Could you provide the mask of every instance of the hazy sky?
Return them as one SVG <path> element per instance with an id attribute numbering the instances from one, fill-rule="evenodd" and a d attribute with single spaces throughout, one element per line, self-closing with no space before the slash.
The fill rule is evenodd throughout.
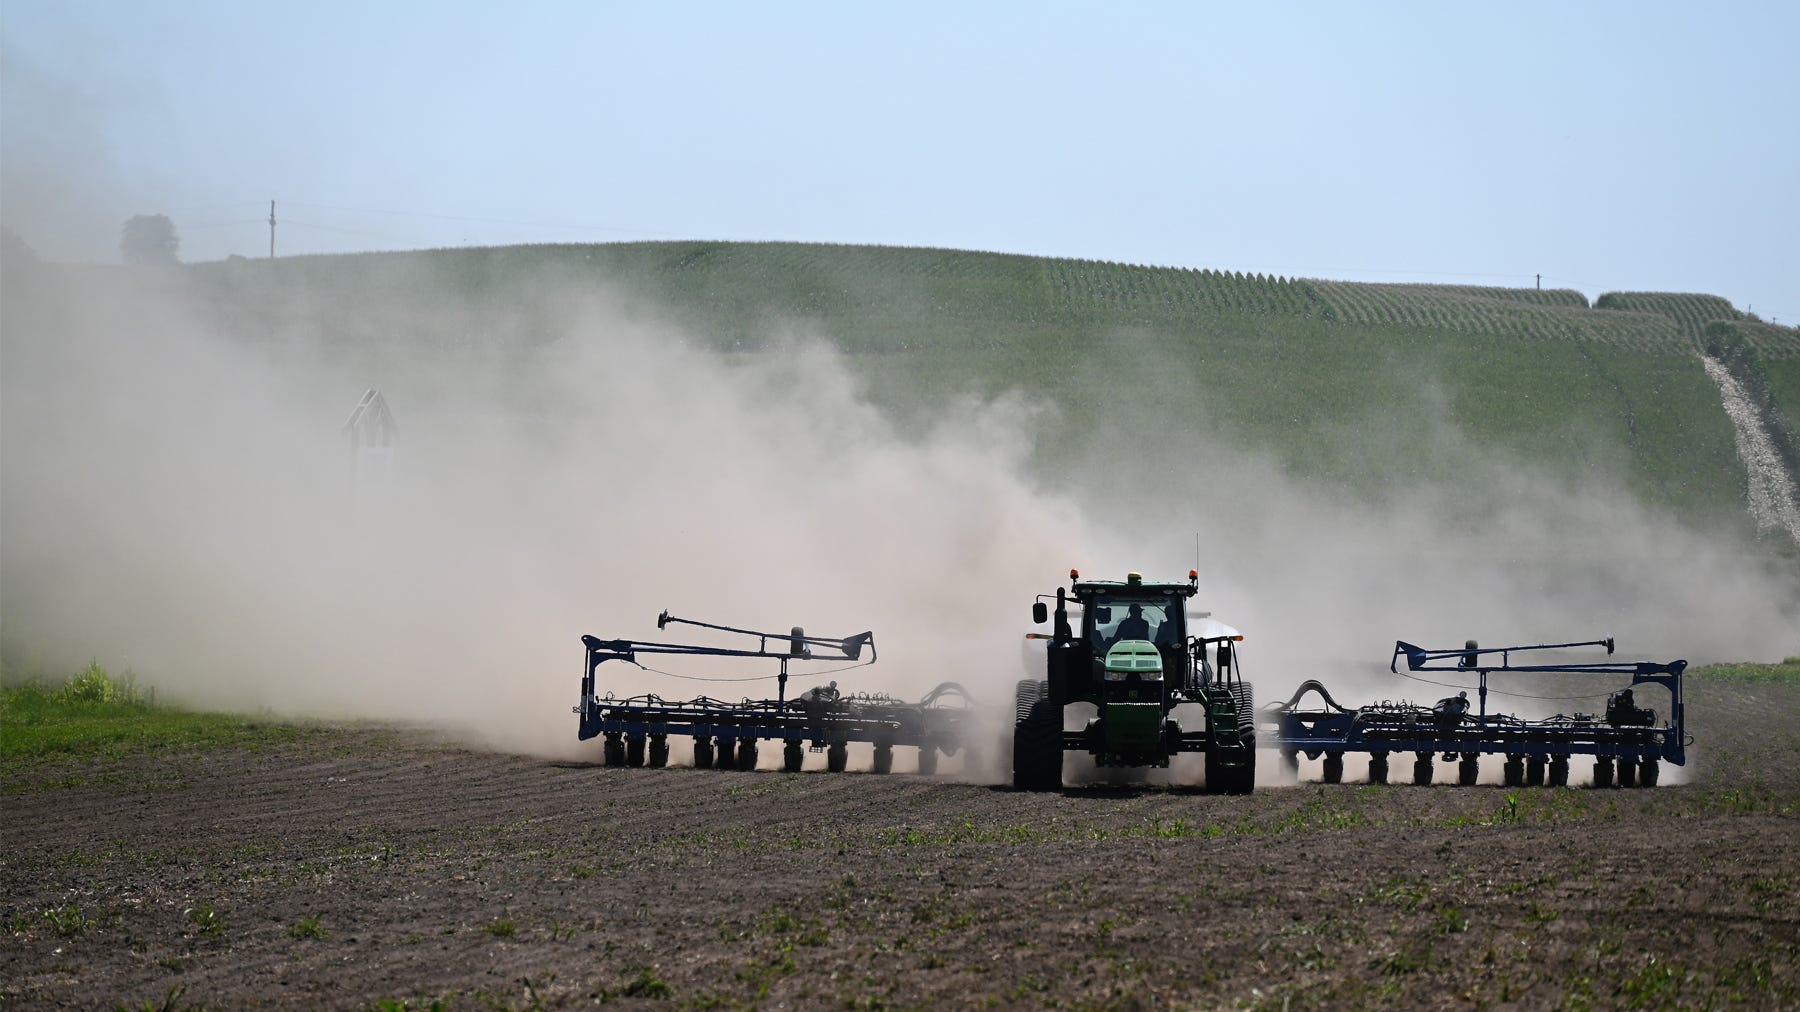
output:
<path id="1" fill-rule="evenodd" d="M 268 200 L 278 200 L 277 252 L 291 253 L 520 242 L 700 238 L 929 245 L 1359 280 L 1551 286 L 1711 292 L 1788 325 L 1800 322 L 1800 3 L 1261 4 L 787 3 L 102 2 L 3 0 L 0 216 L 45 257 L 115 261 L 119 223 L 132 213 L 167 213 L 177 222 L 185 260 L 268 254 Z"/>

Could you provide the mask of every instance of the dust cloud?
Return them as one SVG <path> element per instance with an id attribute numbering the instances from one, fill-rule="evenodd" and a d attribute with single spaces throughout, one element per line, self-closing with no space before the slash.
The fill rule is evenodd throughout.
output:
<path id="1" fill-rule="evenodd" d="M 74 667 L 93 657 L 187 703 L 299 714 L 385 718 L 445 726 L 484 745 L 553 756 L 583 755 L 573 736 L 583 634 L 657 640 L 657 612 L 778 632 L 797 624 L 827 637 L 874 630 L 880 663 L 847 671 L 795 670 L 793 692 L 830 677 L 843 688 L 915 698 L 940 681 L 957 680 L 1000 708 L 1027 667 L 1019 649 L 1033 594 L 1052 591 L 1071 565 L 1097 577 L 1132 570 L 1178 579 L 1193 563 L 1198 534 L 1203 607 L 1246 632 L 1245 671 L 1265 703 L 1318 676 L 1345 702 L 1443 693 L 1384 671 L 1396 637 L 1432 646 L 1619 637 L 1623 650 L 1649 659 L 1779 657 L 1797 644 L 1795 584 L 1774 564 L 1646 513 L 1622 496 L 1534 481 L 1519 462 L 1467 459 L 1498 476 L 1475 514 L 1428 488 L 1380 505 L 1327 496 L 1255 456 L 1197 439 L 1174 454 L 1120 453 L 1113 433 L 1095 435 L 1106 462 L 1043 474 L 1029 462 L 1048 410 L 1014 395 L 988 400 L 944 396 L 929 425 L 900 428 L 865 398 L 855 366 L 818 341 L 795 340 L 754 356 L 722 356 L 616 293 L 552 278 L 521 294 L 541 340 L 512 352 L 425 343 L 334 350 L 305 311 L 286 312 L 292 332 L 234 333 L 183 275 L 23 265 L 6 272 L 0 598 L 9 668 Z M 773 695 L 774 683 L 684 680 L 773 675 L 773 664 L 645 661 L 671 675 L 611 663 L 600 670 L 602 691 L 667 697 Z M 382 388 L 401 429 L 391 475 L 358 487 L 342 420 L 368 386 Z M 453 281 L 419 268 L 407 305 L 454 304 Z"/>
<path id="2" fill-rule="evenodd" d="M 1306 678 L 1319 678 L 1346 705 L 1400 697 L 1429 703 L 1463 686 L 1434 684 L 1388 672 L 1396 639 L 1432 648 L 1456 648 L 1471 638 L 1493 647 L 1615 638 L 1619 652 L 1609 659 L 1599 647 L 1536 657 L 1543 662 L 1611 660 L 1775 661 L 1800 651 L 1800 571 L 1770 543 L 1724 531 L 1696 531 L 1634 499 L 1624 473 L 1593 472 L 1575 480 L 1469 439 L 1447 414 L 1446 400 L 1422 378 L 1414 406 L 1370 405 L 1361 417 L 1344 421 L 1371 450 L 1362 463 L 1389 491 L 1344 490 L 1283 469 L 1274 458 L 1206 437 L 1211 424 L 1176 446 L 1157 436 L 1133 454 L 1121 434 L 1159 432 L 1159 406 L 1185 402 L 1206 414 L 1207 388 L 1180 371 L 1140 362 L 1127 383 L 1116 378 L 1132 364 L 1104 345 L 1096 352 L 1119 385 L 1146 392 L 1141 407 L 1114 406 L 1110 429 L 1075 451 L 1065 473 L 1077 489 L 1135 488 L 1149 493 L 1135 496 L 1077 495 L 1110 536 L 1089 538 L 1108 552 L 1092 570 L 1151 567 L 1170 575 L 1195 566 L 1202 577 L 1194 604 L 1247 634 L 1240 657 L 1261 703 L 1284 699 Z M 1494 676 L 1495 708 L 1530 716 L 1597 707 L 1617 680 L 1590 675 L 1587 700 L 1573 699 L 1581 684 L 1540 685 L 1541 676 Z M 1407 461 L 1427 457 L 1455 461 L 1455 484 L 1415 480 Z"/>
<path id="3" fill-rule="evenodd" d="M 656 612 L 781 632 L 797 624 L 820 636 L 875 630 L 879 664 L 830 674 L 843 688 L 916 696 L 938 682 L 1017 663 L 1017 638 L 1048 547 L 1080 544 L 1082 520 L 1068 499 L 1039 491 L 1021 472 L 1021 404 L 964 402 L 923 435 L 903 437 L 861 398 L 856 380 L 830 352 L 807 344 L 740 361 L 689 349 L 667 327 L 626 319 L 603 292 L 535 293 L 534 305 L 558 302 L 555 338 L 497 371 L 421 348 L 397 384 L 306 353 L 284 334 L 249 343 L 216 329 L 184 294 L 179 276 L 43 270 L 30 291 L 10 290 L 4 351 L 4 615 L 8 651 L 69 665 L 94 656 L 185 702 L 290 713 L 378 717 L 446 724 L 495 747 L 570 755 L 583 634 L 657 639 Z M 391 475 L 376 488 L 355 488 L 342 420 L 370 380 L 379 381 L 401 429 Z M 609 664 L 600 685 L 622 695 L 773 695 L 773 682 L 711 684 Z M 773 675 L 774 665 L 686 664 L 680 673 L 709 677 Z M 796 665 L 795 692 L 810 684 Z"/>

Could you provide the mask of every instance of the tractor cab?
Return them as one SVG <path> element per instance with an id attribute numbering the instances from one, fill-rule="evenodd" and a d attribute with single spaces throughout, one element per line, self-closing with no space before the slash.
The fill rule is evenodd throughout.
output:
<path id="1" fill-rule="evenodd" d="M 1108 593 L 1099 595 L 1085 611 L 1084 624 L 1097 671 L 1098 705 L 1124 704 L 1155 706 L 1155 718 L 1160 723 L 1165 698 L 1164 671 L 1180 672 L 1179 661 L 1163 655 L 1165 649 L 1178 649 L 1183 640 L 1179 633 L 1183 609 L 1180 600 Z"/>
<path id="2" fill-rule="evenodd" d="M 1164 703 L 1166 696 L 1162 683 L 1166 676 L 1178 687 L 1189 663 L 1186 623 L 1186 600 L 1196 592 L 1197 577 L 1185 584 L 1146 584 L 1138 573 L 1131 573 L 1123 583 L 1108 581 L 1074 581 L 1074 596 L 1082 608 L 1081 637 L 1091 655 L 1092 686 L 1097 692 L 1096 704 L 1125 700 Z"/>
<path id="3" fill-rule="evenodd" d="M 1102 706 L 1114 703 L 1153 704 L 1160 714 L 1174 705 L 1173 691 L 1182 688 L 1191 665 L 1185 603 L 1197 591 L 1197 573 L 1184 583 L 1150 583 L 1134 572 L 1124 581 L 1084 581 L 1072 570 L 1070 589 L 1057 591 L 1056 623 L 1049 650 L 1051 691 L 1055 697 L 1069 701 L 1083 700 Z M 1040 622 L 1048 619 L 1048 609 L 1040 601 L 1033 614 Z M 1080 610 L 1078 624 L 1070 621 L 1071 608 Z"/>
<path id="4" fill-rule="evenodd" d="M 1083 620 L 1084 634 L 1098 655 L 1104 656 L 1113 646 L 1130 641 L 1147 641 L 1159 646 L 1177 646 L 1184 643 L 1184 599 L 1165 595 L 1152 596 L 1104 592 L 1095 595 L 1088 603 Z"/>

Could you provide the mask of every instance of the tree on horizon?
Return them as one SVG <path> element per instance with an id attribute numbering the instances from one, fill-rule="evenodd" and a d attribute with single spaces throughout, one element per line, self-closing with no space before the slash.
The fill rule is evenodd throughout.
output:
<path id="1" fill-rule="evenodd" d="M 174 224 L 165 214 L 136 215 L 127 220 L 122 227 L 120 246 L 122 262 L 130 266 L 169 265 L 178 263 L 179 241 Z"/>

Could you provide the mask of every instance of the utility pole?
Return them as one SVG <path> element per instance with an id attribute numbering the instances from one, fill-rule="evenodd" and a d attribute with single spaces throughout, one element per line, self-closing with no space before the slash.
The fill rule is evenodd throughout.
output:
<path id="1" fill-rule="evenodd" d="M 1536 285 L 1537 289 L 1541 291 L 1541 272 L 1536 275 Z"/>
<path id="2" fill-rule="evenodd" d="M 275 208 L 275 201 L 271 199 L 270 214 L 268 222 L 270 230 L 269 257 L 272 259 L 275 255 L 275 229 L 277 224 Z"/>

